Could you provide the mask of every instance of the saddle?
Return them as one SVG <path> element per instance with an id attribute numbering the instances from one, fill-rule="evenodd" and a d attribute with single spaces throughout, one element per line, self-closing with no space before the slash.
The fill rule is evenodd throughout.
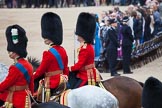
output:
<path id="1" fill-rule="evenodd" d="M 64 89 L 64 90 L 61 87 L 63 87 L 64 88 L 63 86 L 65 85 L 61 85 L 61 87 L 60 88 L 58 87 L 58 90 L 57 90 L 52 94 L 52 96 L 50 97 L 50 101 L 55 101 L 56 102 L 66 106 L 68 105 L 67 96 L 68 94 L 71 91 L 71 89 L 66 90 Z M 60 90 L 59 90 L 60 89 Z"/>
<path id="2" fill-rule="evenodd" d="M 65 91 L 61 94 L 60 99 L 60 104 L 67 106 L 68 106 L 67 96 L 71 90 L 70 89 Z"/>
<path id="3" fill-rule="evenodd" d="M 65 92 L 66 88 L 66 82 L 61 83 L 56 89 L 55 89 L 51 91 L 50 101 L 52 101 L 59 102 L 61 94 L 64 92 Z"/>
<path id="4" fill-rule="evenodd" d="M 64 78 L 63 77 L 62 75 L 61 78 L 60 81 L 61 79 L 59 86 L 57 88 L 53 89 L 46 88 L 44 85 L 44 81 L 43 80 L 39 82 L 39 86 L 38 91 L 36 97 L 37 95 L 37 101 L 42 102 L 43 102 L 43 100 L 47 102 L 53 100 L 57 99 L 56 100 L 58 99 L 56 98 L 60 96 L 62 92 L 66 90 L 66 82 Z M 41 96 L 43 96 L 42 93 L 45 92 L 44 98 Z"/>

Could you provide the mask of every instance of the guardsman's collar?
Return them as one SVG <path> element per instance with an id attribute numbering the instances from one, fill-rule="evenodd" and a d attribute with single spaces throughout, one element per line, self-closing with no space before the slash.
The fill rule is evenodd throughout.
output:
<path id="1" fill-rule="evenodd" d="M 80 47 L 84 45 L 85 44 L 87 43 L 84 41 L 80 43 Z"/>
<path id="2" fill-rule="evenodd" d="M 49 48 L 53 48 L 51 47 L 55 45 L 54 43 L 50 43 L 49 46 Z"/>
<path id="3" fill-rule="evenodd" d="M 78 54 L 82 46 L 86 45 L 86 42 L 84 41 L 80 43 L 80 46 L 77 50 L 77 52 Z"/>
<path id="4" fill-rule="evenodd" d="M 87 43 L 85 42 L 80 46 L 85 49 L 87 47 Z"/>
<path id="5" fill-rule="evenodd" d="M 18 56 L 14 58 L 14 64 L 17 63 L 18 59 L 20 59 L 20 56 Z"/>

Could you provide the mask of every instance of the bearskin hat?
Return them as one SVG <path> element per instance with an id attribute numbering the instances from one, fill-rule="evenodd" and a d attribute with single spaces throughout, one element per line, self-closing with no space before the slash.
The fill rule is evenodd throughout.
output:
<path id="1" fill-rule="evenodd" d="M 83 12 L 81 13 L 80 13 L 77 20 L 76 29 L 76 33 L 74 33 L 78 36 L 81 36 L 85 41 L 87 43 L 93 43 L 94 35 L 96 27 L 96 23 L 95 18 L 92 14 Z"/>
<path id="2" fill-rule="evenodd" d="M 50 40 L 54 42 L 55 45 L 61 45 L 63 40 L 63 35 L 62 37 L 63 33 L 62 22 L 60 18 L 57 14 L 50 12 L 48 12 L 44 14 L 41 19 L 41 25 L 42 37 Z"/>
<path id="3" fill-rule="evenodd" d="M 7 47 L 7 51 L 9 51 L 17 53 L 20 57 L 24 57 L 24 59 L 27 55 L 27 45 L 28 39 L 27 39 L 25 30 L 20 26 L 18 25 L 11 25 L 13 26 L 8 26 L 6 30 Z"/>
<path id="4" fill-rule="evenodd" d="M 144 85 L 143 91 L 142 94 L 142 106 L 145 108 L 162 108 L 162 101 L 161 103 L 162 97 L 162 82 L 161 82 L 157 79 L 153 77 L 149 77 L 146 81 Z"/>

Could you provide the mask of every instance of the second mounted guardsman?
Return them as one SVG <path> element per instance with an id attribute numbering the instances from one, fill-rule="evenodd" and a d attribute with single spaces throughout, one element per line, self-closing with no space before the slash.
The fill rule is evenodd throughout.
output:
<path id="1" fill-rule="evenodd" d="M 67 76 L 69 71 L 67 66 L 68 64 L 68 58 L 67 54 L 65 50 L 61 45 L 63 40 L 63 31 L 61 18 L 56 14 L 52 12 L 48 12 L 44 14 L 43 15 L 41 19 L 41 26 L 42 38 L 44 39 L 44 43 L 47 45 L 49 45 L 49 49 L 43 52 L 42 60 L 40 65 L 36 71 L 34 75 L 34 79 L 40 78 L 40 77 L 44 76 L 44 80 L 45 92 L 45 100 L 40 100 L 48 102 L 50 98 L 51 95 L 60 84 L 64 82 L 65 75 Z M 39 94 L 41 95 L 42 93 L 41 89 L 38 89 L 38 97 L 40 101 Z"/>
<path id="2" fill-rule="evenodd" d="M 95 54 L 93 46 L 94 36 L 96 25 L 95 17 L 91 14 L 89 13 L 83 12 L 79 14 L 76 26 L 76 31 L 75 33 L 77 37 L 77 41 L 79 41 L 80 45 L 79 49 L 78 50 L 78 60 L 74 65 L 69 67 L 69 72 L 70 70 L 69 78 L 70 88 L 72 89 L 80 87 L 88 84 L 89 85 L 96 85 L 96 83 L 98 79 L 97 69 L 95 67 L 94 60 Z M 77 75 L 72 75 L 74 74 L 76 74 Z M 70 75 L 74 76 L 72 77 Z"/>
<path id="3" fill-rule="evenodd" d="M 14 60 L 14 64 L 13 64 L 9 67 L 8 74 L 4 81 L 0 83 L 0 107 L 3 105 L 4 108 L 31 108 L 30 94 L 31 95 L 32 95 L 34 91 L 34 87 L 33 68 L 31 64 L 25 59 L 27 55 L 27 44 L 28 40 L 26 36 L 26 33 L 24 29 L 18 25 L 12 25 L 8 27 L 7 27 L 6 31 L 7 45 L 7 50 L 10 58 Z"/>

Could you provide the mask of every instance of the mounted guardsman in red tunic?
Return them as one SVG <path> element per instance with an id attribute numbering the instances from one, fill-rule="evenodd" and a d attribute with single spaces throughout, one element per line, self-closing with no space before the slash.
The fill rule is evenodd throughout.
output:
<path id="1" fill-rule="evenodd" d="M 4 81 L 0 83 L 0 106 L 2 106 L 6 108 L 31 108 L 30 96 L 29 95 L 34 92 L 33 71 L 32 65 L 26 60 L 24 59 L 27 55 L 27 49 L 26 51 L 27 43 L 28 39 L 27 39 L 25 30 L 21 27 L 18 25 L 11 25 L 13 26 L 9 26 L 6 31 L 7 45 L 7 50 L 11 59 L 14 59 L 15 63 L 9 67 L 8 75 Z M 4 106 L 3 104 L 4 102 Z"/>
<path id="2" fill-rule="evenodd" d="M 95 55 L 93 45 L 92 45 L 94 38 L 94 36 L 96 25 L 95 17 L 88 13 L 82 12 L 78 17 L 77 23 L 76 26 L 76 31 L 77 39 L 80 43 L 80 48 L 78 50 L 78 61 L 74 65 L 69 67 L 70 74 L 69 78 L 70 88 L 77 88 L 88 84 L 89 85 L 96 85 L 96 83 L 98 79 L 97 71 L 95 67 L 94 60 Z M 76 78 L 75 75 L 72 74 L 76 74 Z"/>
<path id="3" fill-rule="evenodd" d="M 46 12 L 42 17 L 41 22 L 42 38 L 44 39 L 44 43 L 50 46 L 49 50 L 43 52 L 43 55 L 42 60 L 40 65 L 36 71 L 34 75 L 34 79 L 36 79 L 42 76 L 43 74 L 44 78 L 45 94 L 45 100 L 43 101 L 49 101 L 51 95 L 60 84 L 64 81 L 65 75 L 68 75 L 68 67 L 67 69 L 68 61 L 68 57 L 66 52 L 64 48 L 61 46 L 63 38 L 63 33 L 62 22 L 60 18 L 57 14 L 50 12 Z M 38 99 L 40 94 L 42 93 L 41 89 L 38 89 Z M 43 98 L 42 96 L 41 98 Z M 38 100 L 40 100 L 39 98 Z"/>

